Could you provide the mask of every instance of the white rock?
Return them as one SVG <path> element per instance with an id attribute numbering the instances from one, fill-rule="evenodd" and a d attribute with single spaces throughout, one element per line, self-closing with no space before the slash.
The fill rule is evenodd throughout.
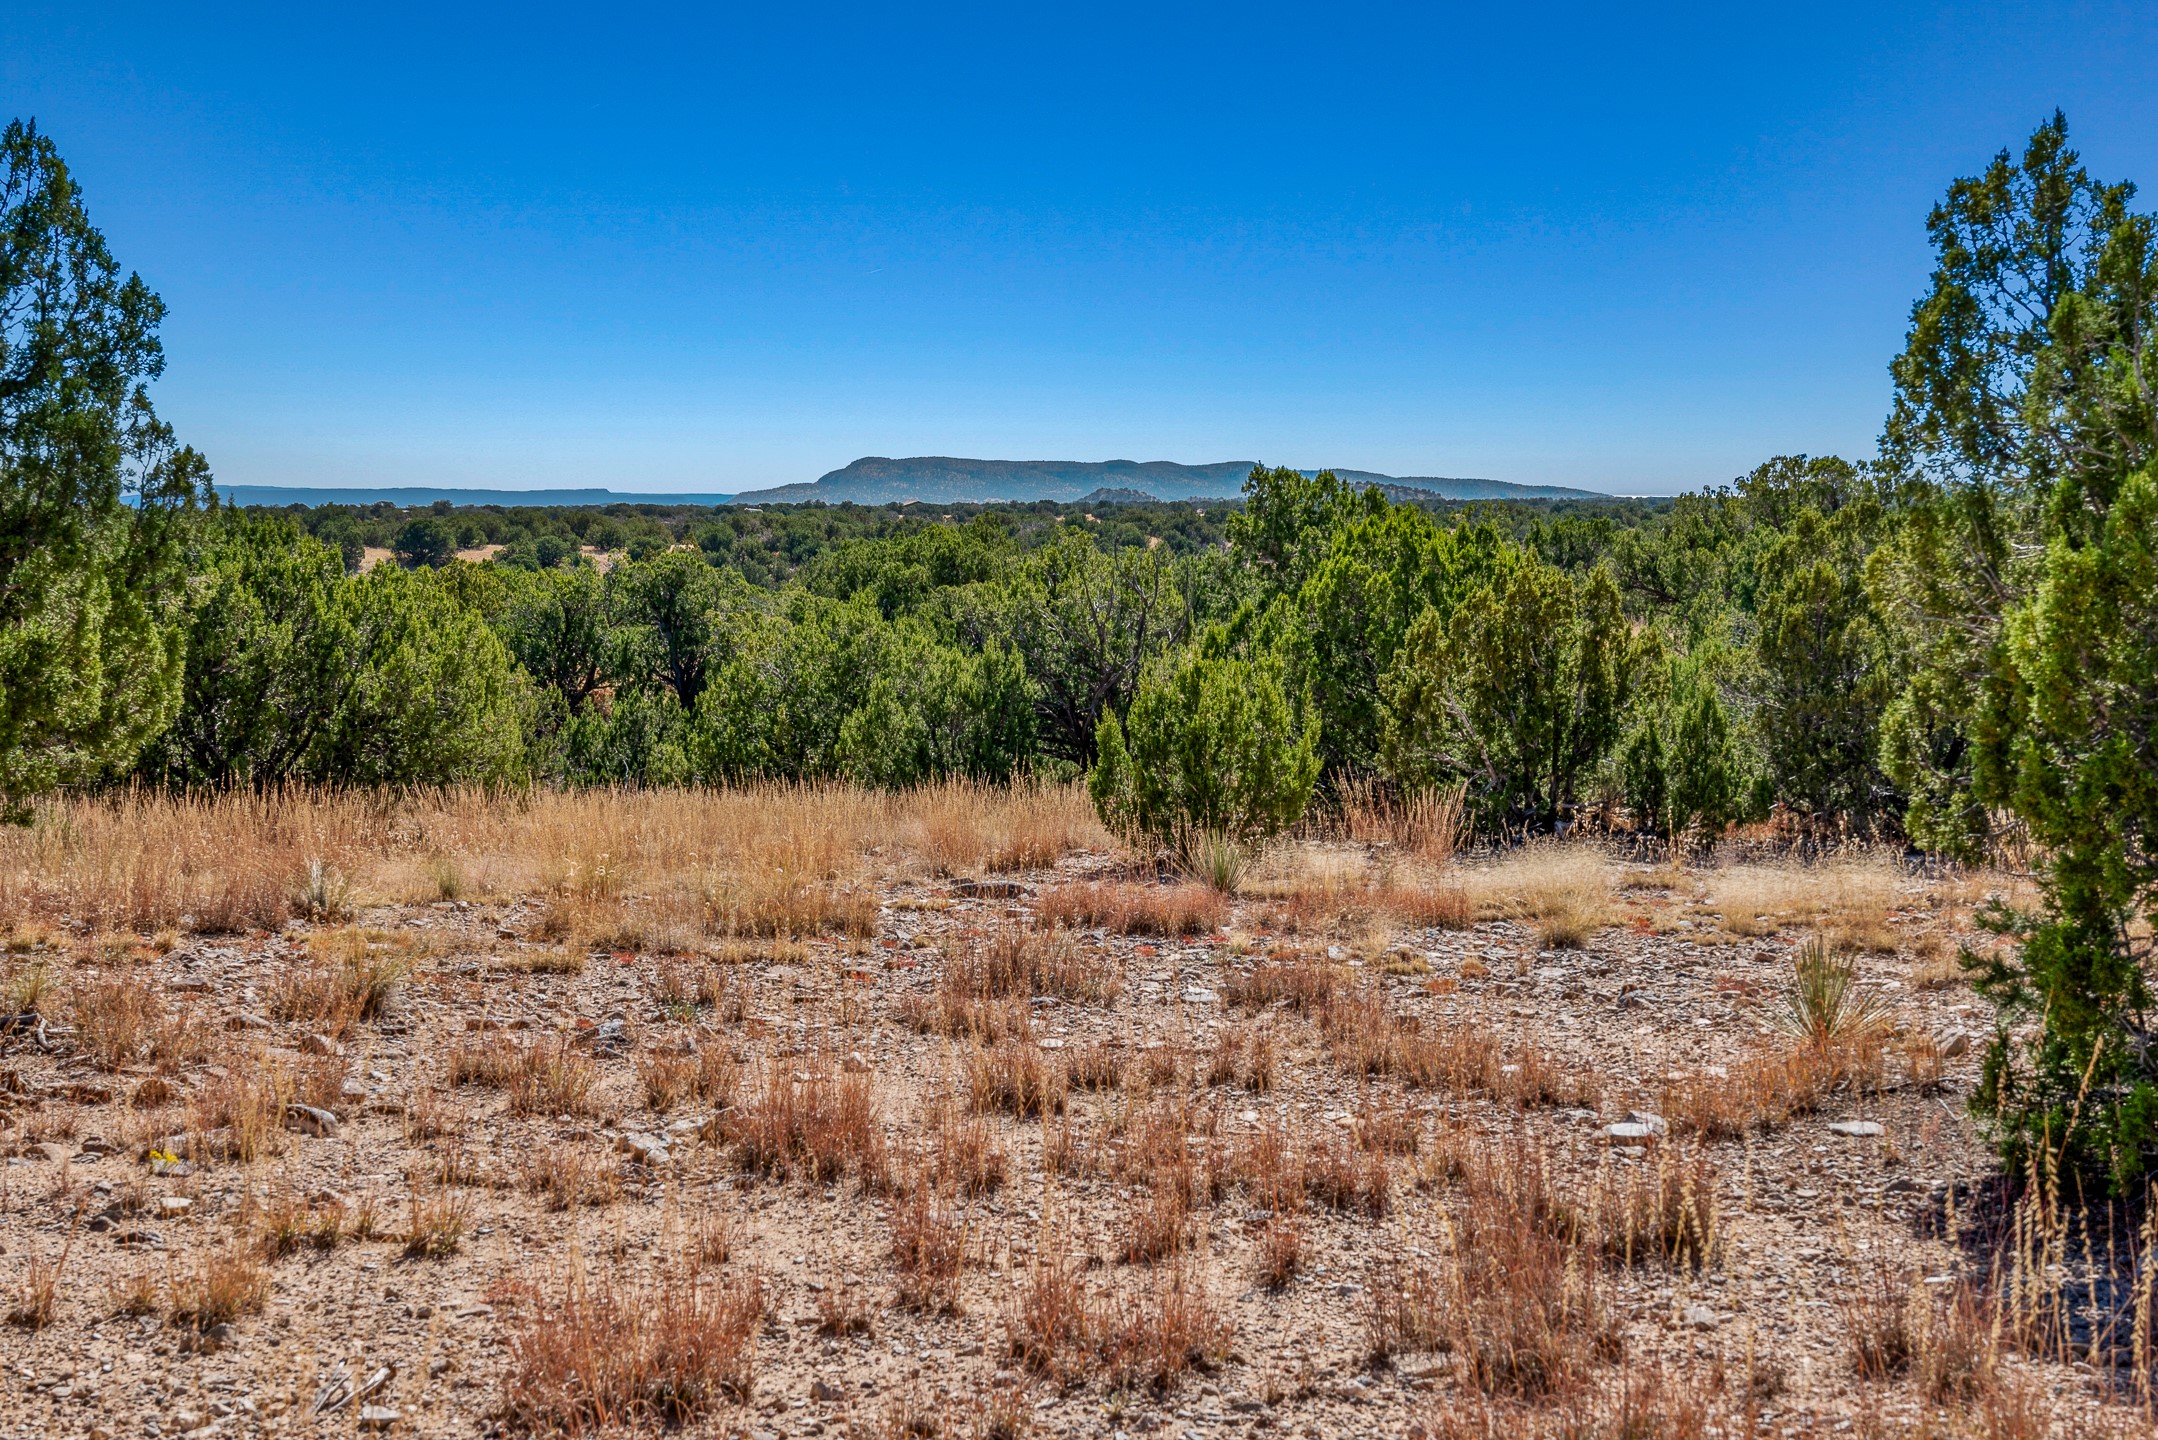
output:
<path id="1" fill-rule="evenodd" d="M 1886 1132 L 1881 1123 L 1865 1120 L 1833 1122 L 1828 1127 L 1831 1133 L 1854 1138 L 1866 1138 L 1880 1136 Z"/>

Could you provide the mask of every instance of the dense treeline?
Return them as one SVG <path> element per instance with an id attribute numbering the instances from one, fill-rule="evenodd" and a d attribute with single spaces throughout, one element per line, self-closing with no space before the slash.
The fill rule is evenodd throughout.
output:
<path id="1" fill-rule="evenodd" d="M 1992 918 L 2016 943 L 1971 966 L 2003 1017 L 1979 1099 L 2011 1156 L 2139 1178 L 2158 1149 L 2158 1066 L 2146 1037 L 2152 912 L 2158 905 L 2158 224 L 2081 169 L 2059 119 L 1953 188 L 1928 220 L 1937 269 L 1913 313 L 1878 460 L 1777 457 L 1725 487 L 1660 506 L 1424 506 L 1289 470 L 1254 470 L 1237 506 L 866 508 L 231 512 L 207 499 L 205 464 L 155 419 L 143 386 L 160 371 L 157 298 L 112 262 L 50 142 L 19 123 L 5 132 L 0 252 L 0 796 L 16 814 L 56 785 L 490 782 L 663 785 L 777 777 L 902 786 L 941 776 L 1086 775 L 1105 820 L 1204 866 L 1353 786 L 1458 791 L 1484 834 L 1505 838 L 1599 823 L 1695 841 L 1776 813 L 1799 833 L 1892 838 L 1949 857 L 1980 858 L 2012 839 L 2037 857 L 2044 907 Z M 402 560 L 357 573 L 357 554 L 378 543 Z M 452 557 L 481 543 L 505 547 L 480 564 Z"/>
<path id="2" fill-rule="evenodd" d="M 939 526 L 985 521 L 1006 531 L 1022 548 L 1043 542 L 1065 519 L 1081 519 L 1103 549 L 1161 545 L 1180 555 L 1220 545 L 1225 514 L 1219 504 L 1112 499 L 1093 505 L 1050 502 L 940 505 L 898 504 L 883 506 L 805 504 L 762 507 L 618 503 L 601 506 L 453 506 L 449 501 L 404 508 L 386 501 L 365 505 L 284 506 L 279 512 L 340 553 L 347 571 L 361 570 L 367 550 L 386 551 L 404 565 L 443 565 L 461 552 L 486 551 L 489 562 L 506 567 L 544 570 L 588 556 L 620 554 L 639 561 L 673 548 L 694 547 L 714 565 L 735 570 L 752 584 L 776 588 L 823 554 L 856 540 L 897 538 Z"/>

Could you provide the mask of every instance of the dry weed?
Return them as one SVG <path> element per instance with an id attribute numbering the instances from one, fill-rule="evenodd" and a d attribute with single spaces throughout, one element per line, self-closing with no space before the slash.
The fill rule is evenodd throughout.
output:
<path id="1" fill-rule="evenodd" d="M 1115 934 L 1173 936 L 1206 933 L 1219 929 L 1230 918 L 1227 898 L 1211 887 L 1193 884 L 1159 885 L 1083 882 L 1059 886 L 1041 894 L 1036 910 L 1045 922 L 1077 928 L 1103 928 Z"/>
<path id="2" fill-rule="evenodd" d="M 761 1285 L 755 1277 L 719 1277 L 697 1270 L 664 1270 L 641 1282 L 578 1270 L 557 1287 L 522 1284 L 504 1294 L 519 1301 L 509 1332 L 498 1414 L 512 1428 L 527 1432 L 580 1435 L 616 1428 L 687 1424 L 727 1401 L 747 1401 L 755 1375 L 755 1336 L 767 1313 Z"/>
<path id="3" fill-rule="evenodd" d="M 199 1255 L 194 1261 L 176 1266 L 170 1275 L 169 1319 L 173 1325 L 203 1333 L 264 1309 L 270 1293 L 270 1271 L 249 1246 L 236 1243 Z"/>
<path id="4" fill-rule="evenodd" d="M 750 1173 L 783 1177 L 800 1171 L 813 1182 L 825 1182 L 851 1173 L 867 1187 L 882 1186 L 888 1175 L 882 1132 L 868 1074 L 844 1072 L 828 1057 L 811 1057 L 800 1071 L 776 1056 L 767 1068 L 761 1084 L 722 1117 L 722 1136 L 738 1147 L 741 1166 Z"/>

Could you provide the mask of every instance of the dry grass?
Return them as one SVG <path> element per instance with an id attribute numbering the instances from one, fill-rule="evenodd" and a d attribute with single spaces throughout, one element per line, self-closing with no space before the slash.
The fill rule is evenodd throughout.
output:
<path id="1" fill-rule="evenodd" d="M 722 1135 L 738 1148 L 742 1168 L 750 1173 L 784 1178 L 799 1172 L 813 1182 L 824 1182 L 852 1174 L 867 1187 L 881 1186 L 889 1175 L 881 1125 L 868 1074 L 843 1072 L 828 1056 L 806 1058 L 801 1068 L 776 1056 L 765 1071 L 761 1084 L 722 1117 Z"/>
<path id="2" fill-rule="evenodd" d="M 1565 1395 L 1586 1381 L 1597 1358 L 1609 1356 L 1617 1336 L 1593 1265 L 1584 1263 L 1578 1212 L 1557 1192 L 1540 1151 L 1518 1141 L 1468 1153 L 1452 1213 L 1453 1253 L 1437 1267 L 1415 1267 L 1375 1293 L 1394 1313 L 1387 1323 L 1373 1325 L 1376 1337 L 1451 1349 L 1462 1381 L 1487 1396 L 1526 1399 Z"/>
<path id="3" fill-rule="evenodd" d="M 1905 878 L 1896 858 L 1885 853 L 1859 852 L 1819 863 L 1737 864 L 1716 869 L 1708 877 L 1701 906 L 1719 916 L 1724 933 L 1742 938 L 1773 935 L 1786 930 L 1808 928 L 1822 931 L 1837 949 L 1892 953 L 1899 947 L 1896 933 L 1888 923 L 1889 913 L 1902 904 Z"/>
<path id="4" fill-rule="evenodd" d="M 1226 1002 L 1249 1010 L 1279 1003 L 1298 1015 L 1321 1016 L 1329 1012 L 1343 984 L 1343 971 L 1324 961 L 1265 961 L 1249 971 L 1234 972 L 1223 982 L 1223 996 Z"/>
<path id="5" fill-rule="evenodd" d="M 1886 1056 L 1877 1036 L 1863 1036 L 1846 1043 L 1823 1046 L 1804 1042 L 1757 1052 L 1723 1074 L 1700 1073 L 1668 1085 L 1661 1102 L 1662 1113 L 1678 1131 L 1714 1140 L 1737 1139 L 1753 1131 L 1772 1131 L 1798 1116 L 1813 1113 L 1837 1091 L 1862 1092 L 1880 1081 Z"/>
<path id="6" fill-rule="evenodd" d="M 169 1280 L 170 1299 L 168 1315 L 172 1325 L 203 1333 L 263 1310 L 270 1294 L 270 1271 L 251 1247 L 236 1243 L 199 1255 L 194 1261 L 175 1265 Z"/>
<path id="7" fill-rule="evenodd" d="M 1032 1371 L 1060 1385 L 1071 1386 L 1099 1370 L 1113 1387 L 1166 1391 L 1193 1369 L 1209 1369 L 1228 1353 L 1234 1330 L 1220 1315 L 1204 1283 L 1189 1266 L 1181 1263 L 1164 1267 L 1149 1286 L 1118 1294 L 1096 1294 L 1086 1283 L 1081 1264 L 1056 1244 L 1045 1244 L 1006 1309 L 1005 1326 L 1011 1355 Z"/>
<path id="8" fill-rule="evenodd" d="M 506 1091 L 514 1114 L 537 1116 L 584 1114 L 599 1072 L 590 1058 L 576 1051 L 566 1039 L 540 1039 L 522 1047 L 484 1040 L 453 1045 L 446 1058 L 446 1079 L 449 1086 L 476 1085 Z"/>
<path id="9" fill-rule="evenodd" d="M 285 1149 L 284 1108 L 292 1089 L 291 1076 L 280 1067 L 255 1055 L 227 1055 L 188 1099 L 186 1128 L 189 1147 L 196 1155 L 250 1162 L 265 1156 L 280 1153 Z"/>
<path id="10" fill-rule="evenodd" d="M 166 1007 L 162 998 L 145 978 L 122 974 L 84 982 L 75 992 L 70 1009 L 79 1048 L 98 1068 L 116 1072 L 136 1062 L 166 1019 Z"/>
<path id="11" fill-rule="evenodd" d="M 1062 1066 L 1054 1061 L 1029 1037 L 1006 1034 L 973 1049 L 965 1061 L 970 1101 L 979 1112 L 1001 1111 L 1019 1117 L 1038 1117 L 1062 1112 L 1069 1089 Z"/>
<path id="12" fill-rule="evenodd" d="M 1384 846 L 1442 867 L 1469 838 L 1469 826 L 1460 788 L 1400 794 L 1373 780 L 1350 780 L 1341 788 L 1341 815 L 1344 834 L 1355 843 Z"/>
<path id="13" fill-rule="evenodd" d="M 957 875 L 980 869 L 992 872 L 1046 868 L 1065 855 L 1082 850 L 1106 850 L 1114 845 L 1081 787 L 1022 783 L 1006 791 L 962 781 L 946 781 L 923 786 L 909 795 L 909 817 L 899 833 L 931 875 Z"/>
<path id="14" fill-rule="evenodd" d="M 508 1360 L 497 1414 L 511 1429 L 529 1433 L 583 1435 L 610 1429 L 688 1424 L 727 1402 L 747 1401 L 755 1378 L 755 1336 L 767 1312 L 761 1284 L 754 1276 L 720 1277 L 688 1267 L 662 1270 L 641 1281 L 577 1270 L 556 1287 L 527 1284 L 504 1290 L 502 1298 L 518 1302 L 507 1340 Z"/>
<path id="15" fill-rule="evenodd" d="M 250 1197 L 242 1222 L 266 1258 L 273 1260 L 304 1248 L 319 1251 L 334 1250 L 356 1228 L 364 1232 L 374 1228 L 371 1210 L 357 1225 L 344 1198 L 327 1192 L 310 1195 L 282 1187 L 265 1196 Z"/>
<path id="16" fill-rule="evenodd" d="M 958 1313 L 958 1285 L 966 1264 L 967 1227 L 950 1195 L 931 1182 L 910 1183 L 894 1205 L 890 1216 L 891 1256 L 898 1274 L 897 1302 L 907 1309 L 937 1313 Z"/>
<path id="17" fill-rule="evenodd" d="M 410 897 L 418 875 L 440 893 L 442 875 L 487 876 L 492 889 L 605 901 L 628 895 L 681 897 L 717 933 L 756 935 L 866 934 L 874 919 L 874 902 L 859 885 L 898 835 L 934 868 L 930 854 L 979 857 L 984 865 L 1035 863 L 1106 843 L 1079 785 L 1002 787 L 953 782 L 910 791 L 883 792 L 828 785 L 757 785 L 722 791 L 536 791 L 508 799 L 476 789 L 388 794 L 297 789 L 180 796 L 151 791 L 55 798 L 38 806 L 31 825 L 0 831 L 0 914 L 86 919 L 95 929 L 151 932 L 168 926 L 214 933 L 273 927 L 308 904 L 310 871 L 349 878 L 351 904 Z"/>
<path id="18" fill-rule="evenodd" d="M 637 1058 L 636 1068 L 640 1089 L 647 1107 L 662 1114 L 688 1099 L 709 1107 L 722 1107 L 730 1101 L 738 1085 L 739 1068 L 718 1046 L 709 1044 L 698 1050 L 671 1052 L 649 1052 Z"/>
<path id="19" fill-rule="evenodd" d="M 1546 949 L 1578 948 L 1615 919 L 1612 904 L 1615 870 L 1607 856 L 1593 846 L 1540 840 L 1507 853 L 1491 863 L 1467 867 L 1462 873 L 1471 909 L 1479 919 L 1516 919 L 1528 923 Z"/>
<path id="20" fill-rule="evenodd" d="M 26 1260 L 23 1275 L 13 1288 L 6 1317 L 11 1325 L 30 1330 L 41 1330 L 53 1323 L 57 1310 L 60 1283 L 68 1261 L 68 1252 L 55 1259 L 32 1256 Z"/>
<path id="21" fill-rule="evenodd" d="M 415 1189 L 408 1206 L 407 1223 L 399 1238 L 404 1254 L 410 1259 L 433 1259 L 455 1254 L 460 1247 L 472 1216 L 472 1201 L 445 1184 L 432 1190 Z"/>
<path id="22" fill-rule="evenodd" d="M 619 1168 L 611 1158 L 575 1143 L 562 1143 L 529 1153 L 522 1165 L 522 1188 L 543 1199 L 549 1211 L 568 1211 L 583 1206 L 604 1206 L 619 1198 L 622 1186 Z"/>
<path id="23" fill-rule="evenodd" d="M 1039 899 L 1038 912 L 1046 922 L 1078 928 L 1103 928 L 1114 934 L 1174 936 L 1213 932 L 1226 924 L 1230 914 L 1228 898 L 1209 886 L 1194 884 L 1163 885 L 1089 882 L 1064 885 L 1046 891 Z"/>
<path id="24" fill-rule="evenodd" d="M 1394 1077 L 1412 1086 L 1458 1094 L 1486 1094 L 1524 1106 L 1593 1103 L 1596 1089 L 1587 1077 L 1570 1074 L 1531 1045 L 1507 1042 L 1469 1022 L 1427 1025 L 1420 1018 L 1392 1011 L 1379 990 L 1370 987 L 1336 999 L 1326 1010 L 1322 1029 L 1334 1062 L 1347 1073 L 1371 1077 Z"/>
<path id="25" fill-rule="evenodd" d="M 1080 1003 L 1111 1003 L 1122 991 L 1122 979 L 1107 956 L 1086 949 L 1069 934 L 1002 926 L 980 944 L 946 957 L 939 984 L 958 1000 L 975 1002 L 1012 998 L 1050 997 Z"/>

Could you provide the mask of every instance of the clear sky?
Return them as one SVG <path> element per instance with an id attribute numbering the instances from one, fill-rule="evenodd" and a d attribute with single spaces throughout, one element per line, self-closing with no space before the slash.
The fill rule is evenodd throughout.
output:
<path id="1" fill-rule="evenodd" d="M 227 482 L 732 490 L 811 479 L 862 454 L 1260 461 L 1665 492 L 1721 482 L 1776 452 L 1871 454 L 1887 399 L 1886 368 L 1929 267 L 1922 220 L 1949 180 L 2020 140 L 2057 104 L 2093 172 L 2158 187 L 2158 5 L 1446 6 L 456 6 L 151 7 L 17 0 L 0 8 L 0 115 L 34 115 L 70 160 L 115 251 L 170 303 L 160 407 Z"/>

